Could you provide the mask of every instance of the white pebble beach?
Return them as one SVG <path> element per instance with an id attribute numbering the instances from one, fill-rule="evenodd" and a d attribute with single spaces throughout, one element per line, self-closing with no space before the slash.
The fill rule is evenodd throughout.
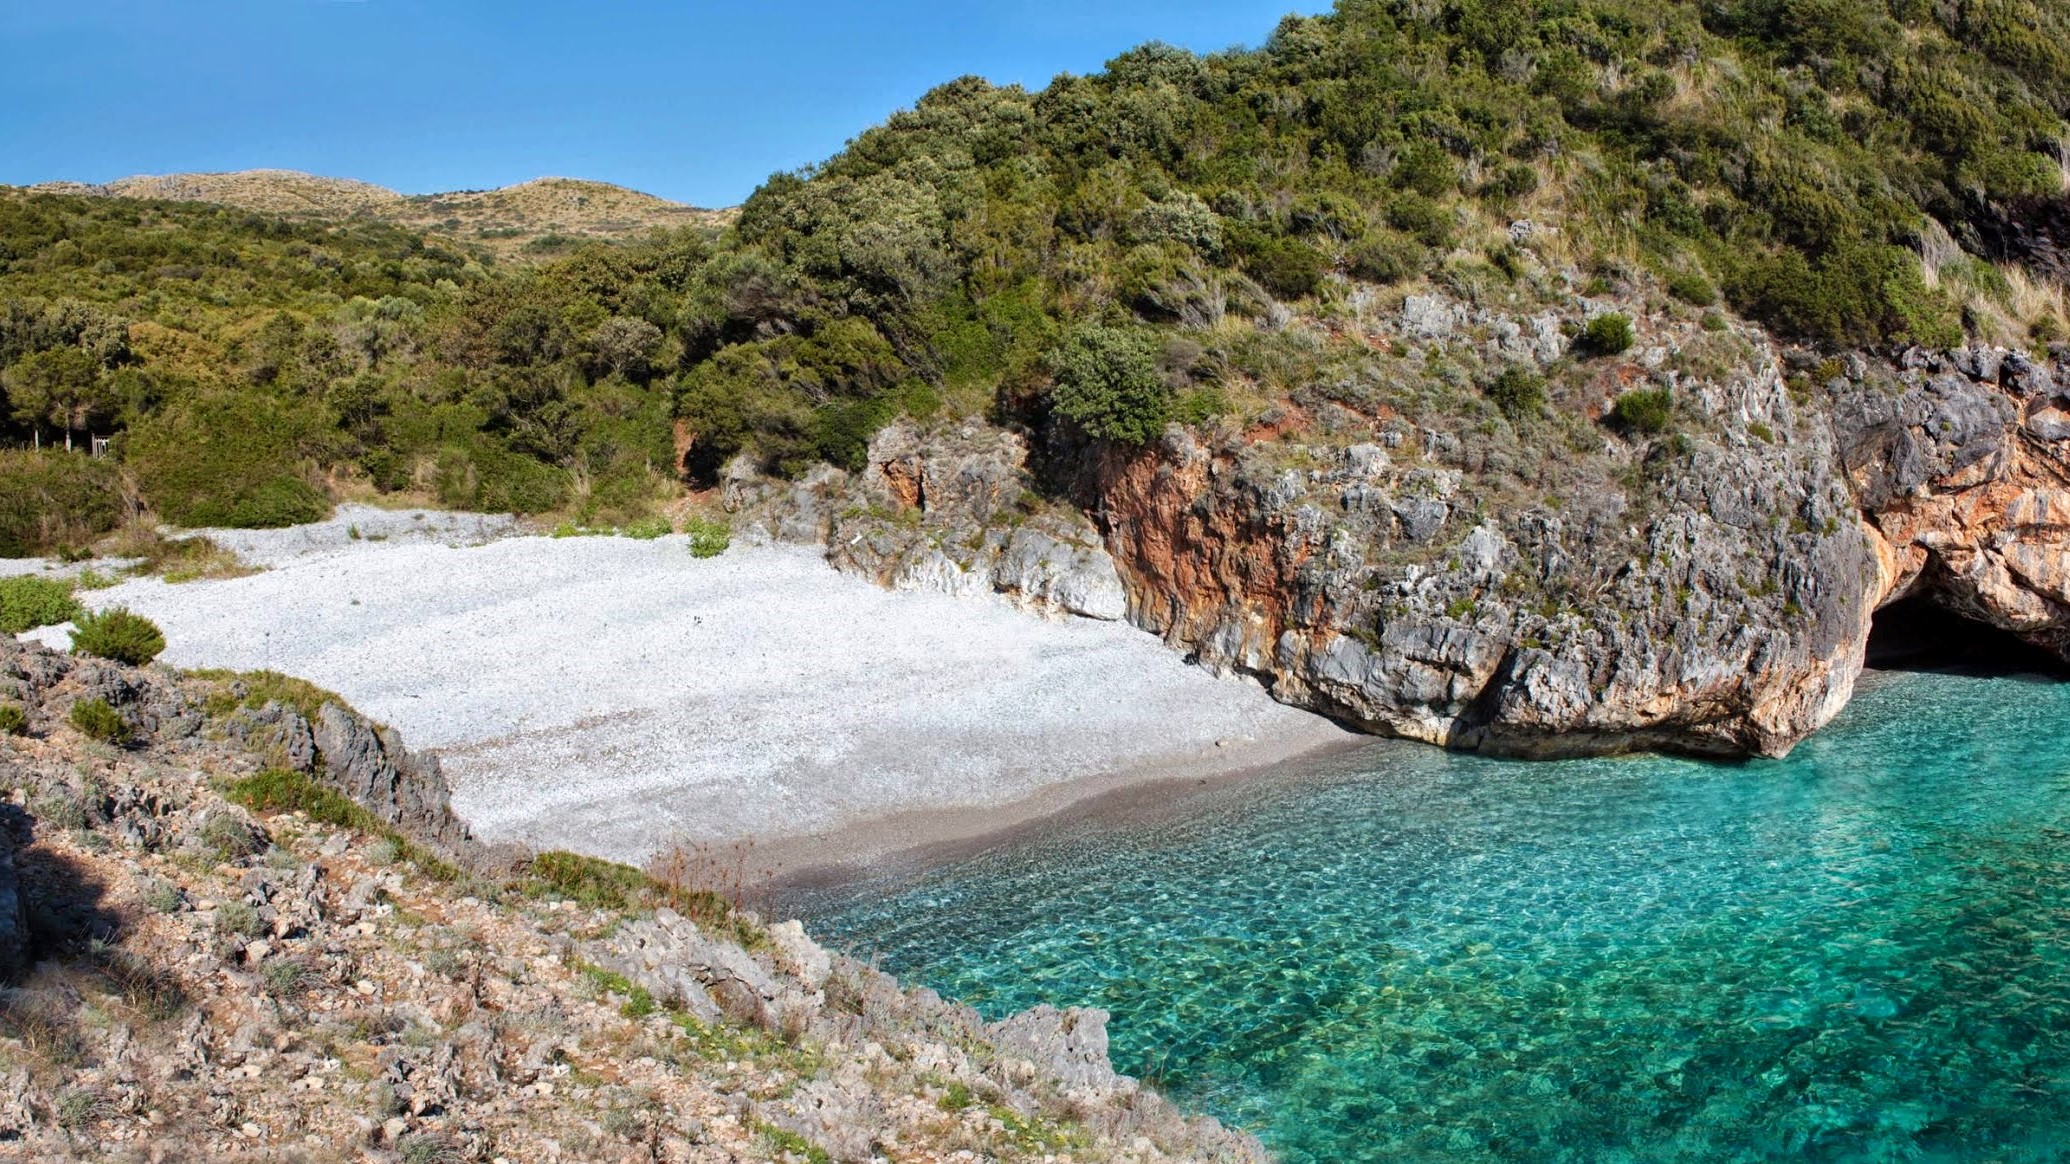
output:
<path id="1" fill-rule="evenodd" d="M 1067 791 L 1177 776 L 1211 776 L 1341 742 L 1346 734 L 1323 719 L 1275 703 L 1255 681 L 1212 676 L 1127 624 L 1036 617 L 995 599 L 891 592 L 832 570 L 812 547 L 739 545 L 716 559 L 695 559 L 683 539 L 516 536 L 508 519 L 344 508 L 331 522 L 290 530 L 212 535 L 264 571 L 244 578 L 171 584 L 148 578 L 81 595 L 93 607 L 125 605 L 159 622 L 170 643 L 163 660 L 180 667 L 278 670 L 325 686 L 441 757 L 460 813 L 483 839 L 578 851 L 638 863 L 675 844 L 786 843 L 807 856 L 848 859 L 982 831 L 1023 806 Z M 906 823 L 874 837 L 871 822 L 896 818 Z M 954 825 L 913 827 L 930 812 Z"/>

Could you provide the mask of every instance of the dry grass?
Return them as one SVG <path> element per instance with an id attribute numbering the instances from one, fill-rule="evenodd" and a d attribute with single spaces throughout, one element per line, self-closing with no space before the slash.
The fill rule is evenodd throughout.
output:
<path id="1" fill-rule="evenodd" d="M 248 576 L 260 572 L 260 568 L 245 562 L 233 552 L 204 536 L 196 535 L 168 538 L 150 518 L 139 518 L 122 527 L 96 545 L 95 550 L 100 556 L 137 560 L 127 573 L 158 576 L 171 583 L 208 579 L 224 579 Z"/>

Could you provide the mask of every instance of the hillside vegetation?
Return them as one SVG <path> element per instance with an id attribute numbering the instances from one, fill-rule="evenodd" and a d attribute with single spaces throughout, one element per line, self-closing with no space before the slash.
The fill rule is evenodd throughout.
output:
<path id="1" fill-rule="evenodd" d="M 434 239 L 370 221 L 287 220 L 205 206 L 31 195 L 0 200 L 0 351 L 14 433 L 113 430 L 145 502 L 173 521 L 280 522 L 318 509 L 326 477 L 480 508 L 630 513 L 678 486 L 711 483 L 737 453 L 778 474 L 861 462 L 868 436 L 894 415 L 952 412 L 1124 444 L 1357 372 L 1374 353 L 1336 322 L 1372 300 L 1434 285 L 1459 298 L 1520 304 L 1571 296 L 1745 315 L 1788 337 L 1831 348 L 1983 338 L 2029 346 L 2070 337 L 2060 288 L 2037 272 L 2063 268 L 2020 223 L 2062 209 L 2070 88 L 2070 10 L 2059 0 L 1980 0 L 1936 6 L 1878 0 L 1759 0 L 1650 4 L 1620 0 L 1345 0 L 1329 16 L 1287 19 L 1260 49 L 1203 57 L 1153 44 L 1036 93 L 967 78 L 940 87 L 816 168 L 770 179 L 723 231 L 683 229 L 578 251 L 530 269 L 488 268 Z M 1544 395 L 1527 377 L 1489 377 L 1504 423 L 1527 424 Z M 1395 407 L 1428 409 L 1410 384 Z"/>
<path id="2" fill-rule="evenodd" d="M 545 177 L 500 189 L 409 195 L 365 182 L 280 170 L 254 170 L 237 172 L 133 176 L 98 186 L 62 181 L 32 187 L 33 192 L 92 195 L 154 201 L 198 201 L 286 216 L 324 218 L 361 217 L 424 232 L 452 245 L 521 264 L 563 254 L 587 241 L 636 238 L 656 229 L 724 225 L 729 212 L 699 209 L 603 182 Z"/>

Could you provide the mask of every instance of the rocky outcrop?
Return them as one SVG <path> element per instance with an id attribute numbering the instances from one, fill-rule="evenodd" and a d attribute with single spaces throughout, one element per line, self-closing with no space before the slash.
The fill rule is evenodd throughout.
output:
<path id="1" fill-rule="evenodd" d="M 1890 364 L 1856 358 L 1823 368 L 1825 393 L 1846 471 L 1869 523 L 1885 579 L 1884 602 L 1921 594 L 1963 616 L 2001 629 L 2070 659 L 2070 378 L 2022 353 L 1989 348 L 1944 353 L 1910 350 Z"/>
<path id="2" fill-rule="evenodd" d="M 815 945 L 795 922 L 767 928 L 770 952 L 761 957 L 665 908 L 649 920 L 621 924 L 614 933 L 585 947 L 582 956 L 646 992 L 658 1002 L 707 1023 L 743 1022 L 775 1032 L 794 1042 L 827 1045 L 871 1045 L 879 1048 L 859 1070 L 830 1072 L 787 1095 L 757 1105 L 756 1117 L 819 1145 L 836 1160 L 871 1160 L 873 1133 L 888 1122 L 882 1077 L 903 1064 L 1015 1112 L 1035 1112 L 1058 1107 L 1096 1115 L 1103 1131 L 1117 1140 L 1179 1148 L 1187 1159 L 1261 1164 L 1267 1158 L 1257 1140 L 1208 1120 L 1187 1118 L 1159 1095 L 1114 1070 L 1108 1057 L 1105 1011 L 1041 1006 L 988 1025 L 971 1008 L 945 1001 L 929 990 L 908 991 L 883 972 Z"/>
<path id="3" fill-rule="evenodd" d="M 1507 754 L 1545 756 L 1653 749 L 1720 755 L 1779 755 L 1830 720 L 1850 699 L 1878 607 L 1915 594 L 2066 656 L 2070 648 L 2070 374 L 2027 353 L 1982 348 L 1839 358 L 1782 347 L 1757 328 L 1640 302 L 1521 297 L 1513 306 L 1421 292 L 1391 305 L 1355 287 L 1329 345 L 1354 330 L 1372 354 L 1294 389 L 1243 425 L 1174 426 L 1147 449 L 1090 446 L 1063 429 L 1040 435 L 1042 497 L 1023 437 L 979 424 L 888 427 L 871 445 L 866 469 L 777 484 L 742 470 L 729 487 L 728 504 L 779 537 L 825 540 L 832 563 L 893 587 L 1008 594 L 1038 610 L 1133 621 L 1209 667 L 1255 675 L 1280 699 L 1376 733 Z M 1552 395 L 1542 413 L 1503 417 L 1483 392 L 1501 369 L 1543 370 Z M 1614 308 L 1635 314 L 1639 344 L 1613 359 L 1568 350 L 1589 317 Z M 1650 433 L 1610 422 L 1620 395 L 1664 391 L 1673 402 L 1670 423 Z"/>
<path id="4" fill-rule="evenodd" d="M 1024 438 L 974 421 L 928 430 L 903 419 L 885 428 L 870 442 L 867 467 L 853 475 L 826 468 L 795 483 L 772 482 L 739 463 L 727 486 L 726 504 L 738 517 L 781 541 L 825 542 L 830 563 L 891 588 L 960 594 L 995 593 L 1036 612 L 1113 621 L 1122 618 L 1128 608 L 1122 582 L 1096 528 L 1075 509 L 1048 501 L 1033 493 Z"/>
<path id="5" fill-rule="evenodd" d="M 1082 485 L 1129 585 L 1132 618 L 1210 665 L 1256 673 L 1279 697 L 1381 733 L 1510 754 L 1549 755 L 1654 748 L 1703 753 L 1779 755 L 1832 718 L 1850 697 L 1877 607 L 1916 593 L 2068 657 L 2070 648 L 2070 392 L 2062 376 L 2023 353 L 1982 349 L 1841 360 L 1775 350 L 1756 332 L 1737 337 L 1732 358 L 1691 375 L 1658 354 L 1716 340 L 1662 327 L 1648 337 L 1659 347 L 1601 372 L 1602 401 L 1565 400 L 1567 408 L 1603 407 L 1610 392 L 1658 384 L 1678 400 L 1681 432 L 1655 440 L 1595 436 L 1558 470 L 1520 466 L 1514 449 L 1473 445 L 1471 433 L 1419 427 L 1325 398 L 1334 431 L 1286 414 L 1274 432 L 1173 430 L 1150 451 L 1109 454 Z M 1412 298 L 1402 326 L 1417 335 L 1464 319 Z"/>
<path id="6" fill-rule="evenodd" d="M 1438 349 L 1402 344 L 1364 379 L 1301 391 L 1256 429 L 1175 430 L 1138 454 L 1112 450 L 1079 482 L 1129 586 L 1132 619 L 1212 666 L 1257 674 L 1280 698 L 1379 733 L 1510 754 L 1553 755 L 1650 748 L 1719 754 L 1779 754 L 1832 717 L 1850 697 L 1883 577 L 1820 412 L 1794 398 L 1783 366 L 1760 338 L 1655 320 L 1632 359 L 1605 363 L 1554 403 L 1558 415 L 1600 415 L 1619 392 L 1664 388 L 1678 401 L 1678 433 L 1626 440 L 1599 426 L 1544 420 L 1472 427 L 1409 423 L 1388 402 L 1396 384 L 1440 377 Z M 1491 369 L 1545 358 L 1545 320 L 1510 320 L 1412 298 L 1391 333 L 1408 339 L 1455 336 L 1443 358 L 1457 361 L 1469 328 Z"/>
<path id="7" fill-rule="evenodd" d="M 374 1160 L 797 1160 L 942 1162 L 1063 1156 L 1083 1161 L 1263 1163 L 1256 1139 L 1186 1115 L 1107 1063 L 1103 1015 L 1045 1009 L 988 1025 L 975 1013 L 817 945 L 796 922 L 769 926 L 710 895 L 648 881 L 636 871 L 562 854 L 477 878 L 458 877 L 415 845 L 397 845 L 389 826 L 410 820 L 437 832 L 442 806 L 398 739 L 335 704 L 318 704 L 315 725 L 283 701 L 247 705 L 279 684 L 83 662 L 0 639 L 0 676 L 29 710 L 29 733 L 0 743 L 0 1059 L 0 1158 L 142 1160 L 166 1144 L 223 1159 L 300 1158 L 315 1143 Z M 163 725 L 193 723 L 192 730 L 147 732 L 123 749 L 89 741 L 65 724 L 70 702 L 119 683 Z M 368 817 L 338 811 L 313 793 L 318 778 L 364 793 Z"/>

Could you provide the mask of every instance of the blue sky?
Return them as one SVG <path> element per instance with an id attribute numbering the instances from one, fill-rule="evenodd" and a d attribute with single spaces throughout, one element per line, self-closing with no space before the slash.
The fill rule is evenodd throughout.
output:
<path id="1" fill-rule="evenodd" d="M 279 167 L 364 179 L 412 193 L 497 186 L 549 174 L 604 179 L 700 205 L 735 204 L 769 174 L 815 161 L 938 83 L 966 73 L 1039 88 L 1058 72 L 1090 72 L 1124 49 L 1154 38 L 1204 52 L 1262 41 L 1284 13 L 1326 11 L 1327 0 L 1059 0 L 716 3 L 694 0 L 588 0 L 546 4 L 506 0 L 14 0 L 0 3 L 0 184 L 109 180 L 131 174 Z"/>

